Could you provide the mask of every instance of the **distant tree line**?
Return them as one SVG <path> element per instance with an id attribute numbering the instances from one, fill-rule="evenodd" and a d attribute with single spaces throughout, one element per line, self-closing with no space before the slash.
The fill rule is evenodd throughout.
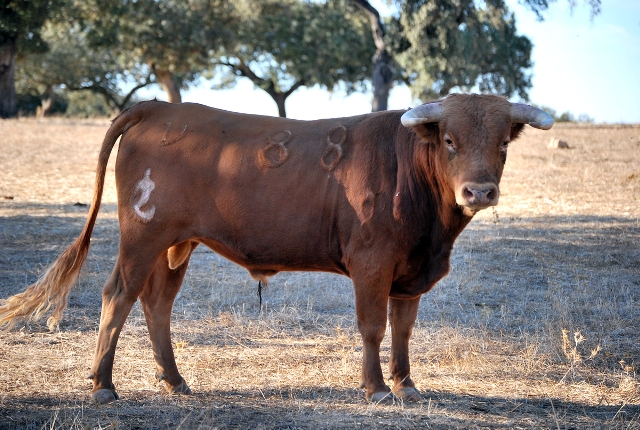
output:
<path id="1" fill-rule="evenodd" d="M 81 105 L 89 112 L 100 114 L 118 112 L 135 101 L 135 91 L 150 85 L 159 85 L 166 93 L 169 102 L 181 103 L 181 91 L 205 78 L 214 78 L 216 88 L 231 88 L 241 79 L 249 79 L 272 97 L 281 116 L 286 116 L 285 100 L 300 87 L 320 86 L 329 90 L 341 89 L 347 92 L 373 90 L 372 110 L 386 110 L 390 89 L 397 83 L 406 83 L 414 96 L 423 100 L 443 96 L 454 90 L 477 90 L 528 99 L 532 44 L 528 38 L 517 34 L 514 17 L 502 0 L 393 0 L 394 15 L 384 19 L 367 0 L 64 0 L 5 0 L 0 16 L 0 118 L 15 116 L 18 111 L 46 113 L 68 110 Z M 550 0 L 523 0 L 541 18 Z M 595 16 L 599 12 L 600 0 L 586 0 Z"/>

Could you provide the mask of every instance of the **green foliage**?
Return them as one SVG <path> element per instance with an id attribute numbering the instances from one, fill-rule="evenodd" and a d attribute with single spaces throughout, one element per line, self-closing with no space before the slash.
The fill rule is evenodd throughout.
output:
<path id="1" fill-rule="evenodd" d="M 530 56 L 532 45 L 528 38 L 516 34 L 515 19 L 501 0 L 486 0 L 482 9 L 472 0 L 407 0 L 396 2 L 401 12 L 399 17 L 391 23 L 389 36 L 393 41 L 390 46 L 401 69 L 401 79 L 408 84 L 416 98 L 427 99 L 446 95 L 455 87 L 467 92 L 477 86 L 481 92 L 490 92 L 502 94 L 508 97 L 516 94 L 522 99 L 528 99 L 527 91 L 532 85 L 527 71 L 531 66 Z"/>
<path id="2" fill-rule="evenodd" d="M 232 37 L 230 33 L 234 18 L 232 2 L 221 0 L 87 0 L 80 5 L 82 19 L 88 30 L 88 46 L 108 49 L 117 56 L 127 58 L 130 65 L 147 65 L 171 72 L 182 85 L 193 82 L 208 65 L 210 56 L 219 48 L 222 41 Z"/>
<path id="3" fill-rule="evenodd" d="M 374 51 L 366 21 L 354 19 L 353 12 L 344 2 L 332 1 L 323 4 L 295 1 L 291 2 L 264 2 L 259 19 L 248 24 L 240 49 L 235 53 L 247 63 L 253 64 L 260 68 L 263 78 L 272 81 L 278 89 L 280 82 L 304 81 L 306 85 L 319 85 L 330 88 L 342 80 L 351 88 L 369 77 L 369 61 Z M 261 65 L 263 59 L 267 61 Z"/>
<path id="4" fill-rule="evenodd" d="M 35 116 L 41 104 L 41 97 L 38 95 L 30 93 L 22 93 L 17 95 L 18 116 Z M 69 104 L 68 100 L 64 94 L 60 94 L 56 96 L 49 113 L 52 115 L 61 115 L 66 113 Z"/>
<path id="5" fill-rule="evenodd" d="M 113 109 L 106 101 L 104 97 L 96 93 L 89 91 L 74 91 L 66 93 L 67 105 L 64 115 L 68 117 L 92 118 L 103 117 L 109 117 L 113 115 Z"/>
<path id="6" fill-rule="evenodd" d="M 43 40 L 41 36 L 41 29 L 47 20 L 60 11 L 63 7 L 67 5 L 67 0 L 8 0 L 3 5 L 0 14 L 0 44 L 4 44 L 8 41 L 13 41 L 17 43 L 18 53 L 19 56 L 34 52 L 43 52 L 47 50 L 47 45 Z"/>
<path id="7" fill-rule="evenodd" d="M 121 110 L 128 101 L 128 97 L 121 95 L 121 85 L 140 86 L 150 82 L 146 68 L 128 60 L 128 58 L 116 55 L 107 47 L 91 47 L 88 41 L 88 31 L 82 28 L 78 22 L 63 22 L 59 23 L 47 23 L 42 30 L 42 37 L 49 47 L 47 52 L 29 55 L 17 63 L 16 84 L 17 92 L 23 94 L 42 95 L 50 87 L 63 88 L 70 91 L 90 91 L 101 95 L 110 106 L 110 111 Z"/>
<path id="8" fill-rule="evenodd" d="M 268 92 L 274 99 L 285 98 L 298 87 L 319 85 L 330 90 L 341 83 L 348 92 L 363 89 L 363 82 L 370 77 L 371 57 L 375 51 L 367 23 L 351 5 L 343 0 L 331 0 L 324 3 L 293 0 L 280 1 L 266 0 L 257 0 L 252 3 L 252 13 L 243 16 L 235 30 L 235 40 L 228 45 L 220 61 L 216 62 L 218 66 L 215 70 L 224 86 L 232 86 L 238 77 L 248 77 L 260 88 Z"/>
<path id="9" fill-rule="evenodd" d="M 48 115 L 57 116 L 55 115 L 77 118 L 99 118 L 110 117 L 114 115 L 114 109 L 107 101 L 103 95 L 90 91 L 69 91 L 62 88 L 55 91 L 55 97 Z M 18 95 L 18 111 L 20 116 L 32 116 L 36 114 L 41 105 L 41 96 L 31 93 L 22 93 Z M 133 98 L 124 107 L 128 107 L 140 100 Z"/>
<path id="10" fill-rule="evenodd" d="M 41 37 L 41 27 L 66 4 L 66 0 L 4 0 L 0 9 L 0 118 L 13 117 L 17 112 L 17 97 L 15 87 L 15 67 L 16 59 L 21 58 L 30 53 L 47 51 L 48 47 Z"/>
<path id="11" fill-rule="evenodd" d="M 236 0 L 10 0 L 0 19 L 0 39 L 21 36 L 23 51 L 33 53 L 20 59 L 16 75 L 19 92 L 24 95 L 40 96 L 52 86 L 66 90 L 86 90 L 102 95 L 112 109 L 122 109 L 131 96 L 122 94 L 124 86 L 135 89 L 154 82 L 151 74 L 166 70 L 180 87 L 196 82 L 200 76 L 215 76 L 219 87 L 230 87 L 241 77 L 247 77 L 273 97 L 284 115 L 284 100 L 300 86 L 320 86 L 331 90 L 339 86 L 348 92 L 368 89 L 375 49 L 368 20 L 349 0 Z M 501 0 L 394 0 L 399 12 L 388 24 L 386 39 L 388 51 L 395 59 L 396 80 L 408 83 L 415 97 L 422 99 L 438 97 L 451 91 L 477 89 L 526 99 L 531 84 L 529 75 L 531 44 L 526 37 L 517 35 L 514 18 Z M 523 0 L 536 14 L 544 11 L 552 0 Z M 596 14 L 601 0 L 587 0 Z"/>

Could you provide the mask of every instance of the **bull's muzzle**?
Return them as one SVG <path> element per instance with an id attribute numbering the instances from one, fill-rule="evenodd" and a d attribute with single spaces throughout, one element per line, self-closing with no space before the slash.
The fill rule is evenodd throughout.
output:
<path id="1" fill-rule="evenodd" d="M 456 203 L 461 206 L 474 212 L 484 209 L 490 206 L 494 206 L 498 204 L 499 196 L 499 189 L 495 183 L 480 183 L 466 182 L 460 186 L 456 194 Z"/>

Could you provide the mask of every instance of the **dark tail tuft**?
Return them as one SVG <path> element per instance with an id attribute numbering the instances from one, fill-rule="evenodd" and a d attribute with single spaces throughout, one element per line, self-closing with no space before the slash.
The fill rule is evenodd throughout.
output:
<path id="1" fill-rule="evenodd" d="M 263 284 L 261 280 L 260 282 L 259 280 L 258 285 L 257 293 L 259 300 L 260 309 L 262 309 L 262 296 Z"/>

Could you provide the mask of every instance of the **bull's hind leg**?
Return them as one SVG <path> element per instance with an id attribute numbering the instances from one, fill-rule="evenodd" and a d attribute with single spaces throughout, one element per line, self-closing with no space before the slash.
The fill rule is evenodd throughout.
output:
<path id="1" fill-rule="evenodd" d="M 398 397 L 404 400 L 413 401 L 418 401 L 422 398 L 416 388 L 410 376 L 409 346 L 409 342 L 417 315 L 420 297 L 408 300 L 389 298 L 389 317 L 392 335 L 392 343 L 389 367 L 394 382 L 393 393 Z"/>
<path id="2" fill-rule="evenodd" d="M 157 260 L 153 271 L 146 285 L 140 298 L 147 323 L 155 360 L 157 365 L 157 378 L 165 382 L 167 390 L 171 393 L 191 394 L 191 391 L 179 372 L 175 361 L 170 331 L 170 321 L 173 304 L 176 296 L 180 288 L 186 272 L 190 256 L 197 243 L 186 243 L 188 248 L 181 260 L 181 264 L 173 269 L 170 267 L 171 257 L 171 249 Z"/>
<path id="3" fill-rule="evenodd" d="M 157 258 L 157 254 L 153 254 L 153 247 L 137 246 L 125 247 L 121 241 L 120 254 L 111 276 L 105 285 L 102 295 L 102 309 L 97 343 L 92 368 L 92 375 L 93 385 L 92 396 L 95 401 L 102 404 L 106 404 L 118 399 L 112 380 L 112 373 L 116 347 L 119 335 L 132 306 L 141 294 Z"/>

